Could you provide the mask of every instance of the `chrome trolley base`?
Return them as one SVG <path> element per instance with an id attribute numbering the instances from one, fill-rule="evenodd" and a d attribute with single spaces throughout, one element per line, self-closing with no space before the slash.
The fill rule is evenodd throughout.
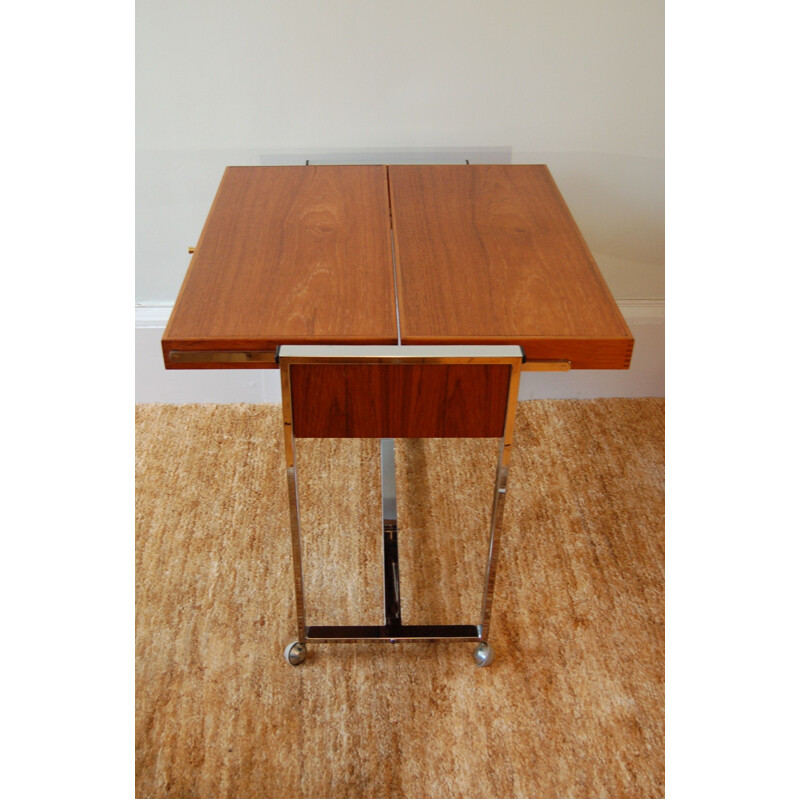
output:
<path id="1" fill-rule="evenodd" d="M 281 374 L 297 624 L 297 639 L 285 647 L 284 656 L 289 664 L 296 666 L 305 662 L 309 642 L 387 642 L 443 640 L 477 642 L 473 660 L 479 666 L 489 666 L 495 654 L 488 641 L 491 612 L 520 374 L 524 358 L 519 346 L 341 346 L 297 345 L 280 347 L 277 357 Z M 397 507 L 395 481 L 394 438 L 381 438 L 381 484 L 383 508 L 384 625 L 306 625 L 301 539 L 300 508 L 297 482 L 292 384 L 292 366 L 301 365 L 417 365 L 421 364 L 508 365 L 508 384 L 504 385 L 505 409 L 496 470 L 480 624 L 426 625 L 408 625 L 402 623 L 399 571 Z M 528 365 L 528 369 L 564 369 L 563 363 Z"/>

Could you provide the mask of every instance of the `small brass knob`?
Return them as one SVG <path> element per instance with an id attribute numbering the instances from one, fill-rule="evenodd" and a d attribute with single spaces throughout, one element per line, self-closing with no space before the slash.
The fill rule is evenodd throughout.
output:
<path id="1" fill-rule="evenodd" d="M 189 254 L 193 254 L 195 251 L 195 247 L 193 246 L 189 246 L 188 248 L 188 252 Z"/>

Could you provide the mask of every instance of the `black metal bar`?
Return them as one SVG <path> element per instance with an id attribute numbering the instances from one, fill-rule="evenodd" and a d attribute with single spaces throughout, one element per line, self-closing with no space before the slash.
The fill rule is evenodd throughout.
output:
<path id="1" fill-rule="evenodd" d="M 385 620 L 386 626 L 397 626 L 402 624 L 401 615 L 399 576 L 399 557 L 397 535 L 397 523 L 393 520 L 385 520 L 384 525 L 384 580 Z"/>
<path id="2" fill-rule="evenodd" d="M 306 640 L 313 640 L 366 640 L 385 639 L 390 640 L 413 639 L 480 639 L 480 630 L 478 626 L 472 625 L 405 625 L 396 624 L 376 626 L 307 626 L 306 631 Z"/>

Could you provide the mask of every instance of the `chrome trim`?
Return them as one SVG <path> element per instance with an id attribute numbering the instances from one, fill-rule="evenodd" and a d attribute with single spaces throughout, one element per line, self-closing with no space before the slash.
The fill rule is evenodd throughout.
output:
<path id="1" fill-rule="evenodd" d="M 381 346 L 285 345 L 280 348 L 280 367 L 283 407 L 285 447 L 289 496 L 295 595 L 299 643 L 309 640 L 342 642 L 453 639 L 487 642 L 502 529 L 502 522 L 522 363 L 525 354 L 519 346 Z M 394 467 L 394 440 L 381 439 L 381 480 L 384 535 L 384 602 L 385 624 L 381 626 L 306 626 L 299 499 L 297 483 L 292 413 L 291 368 L 293 364 L 317 364 L 321 363 L 474 364 L 509 364 L 510 368 L 504 431 L 499 447 L 480 625 L 403 625 L 401 620 L 397 544 L 397 509 Z"/>
<path id="2" fill-rule="evenodd" d="M 515 359 L 520 359 L 524 356 L 521 347 L 513 345 L 341 345 L 282 345 L 280 351 L 280 360 L 291 359 L 298 363 L 305 363 L 323 360 L 329 363 L 370 361 L 379 363 L 385 361 L 400 361 L 406 363 L 436 363 L 440 362 L 469 363 L 510 363 Z"/>
<path id="3" fill-rule="evenodd" d="M 262 362 L 275 363 L 275 350 L 257 351 L 186 351 L 170 350 L 168 356 L 170 361 L 176 363 L 196 363 L 200 362 L 223 363 L 235 363 Z"/>

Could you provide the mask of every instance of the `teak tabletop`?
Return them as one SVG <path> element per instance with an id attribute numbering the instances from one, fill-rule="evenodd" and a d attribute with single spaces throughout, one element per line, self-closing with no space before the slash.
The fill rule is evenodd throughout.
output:
<path id="1" fill-rule="evenodd" d="M 167 368 L 275 367 L 274 352 L 280 344 L 521 344 L 528 360 L 569 361 L 572 368 L 626 369 L 634 346 L 632 337 L 546 165 L 352 166 L 227 167 L 161 343 Z"/>
<path id="2" fill-rule="evenodd" d="M 217 192 L 163 338 L 166 367 L 275 367 L 274 352 L 279 344 L 398 344 L 389 205 L 385 166 L 227 167 Z M 202 353 L 263 353 L 263 360 L 209 361 Z M 192 351 L 202 360 L 174 361 L 170 352 Z"/>

